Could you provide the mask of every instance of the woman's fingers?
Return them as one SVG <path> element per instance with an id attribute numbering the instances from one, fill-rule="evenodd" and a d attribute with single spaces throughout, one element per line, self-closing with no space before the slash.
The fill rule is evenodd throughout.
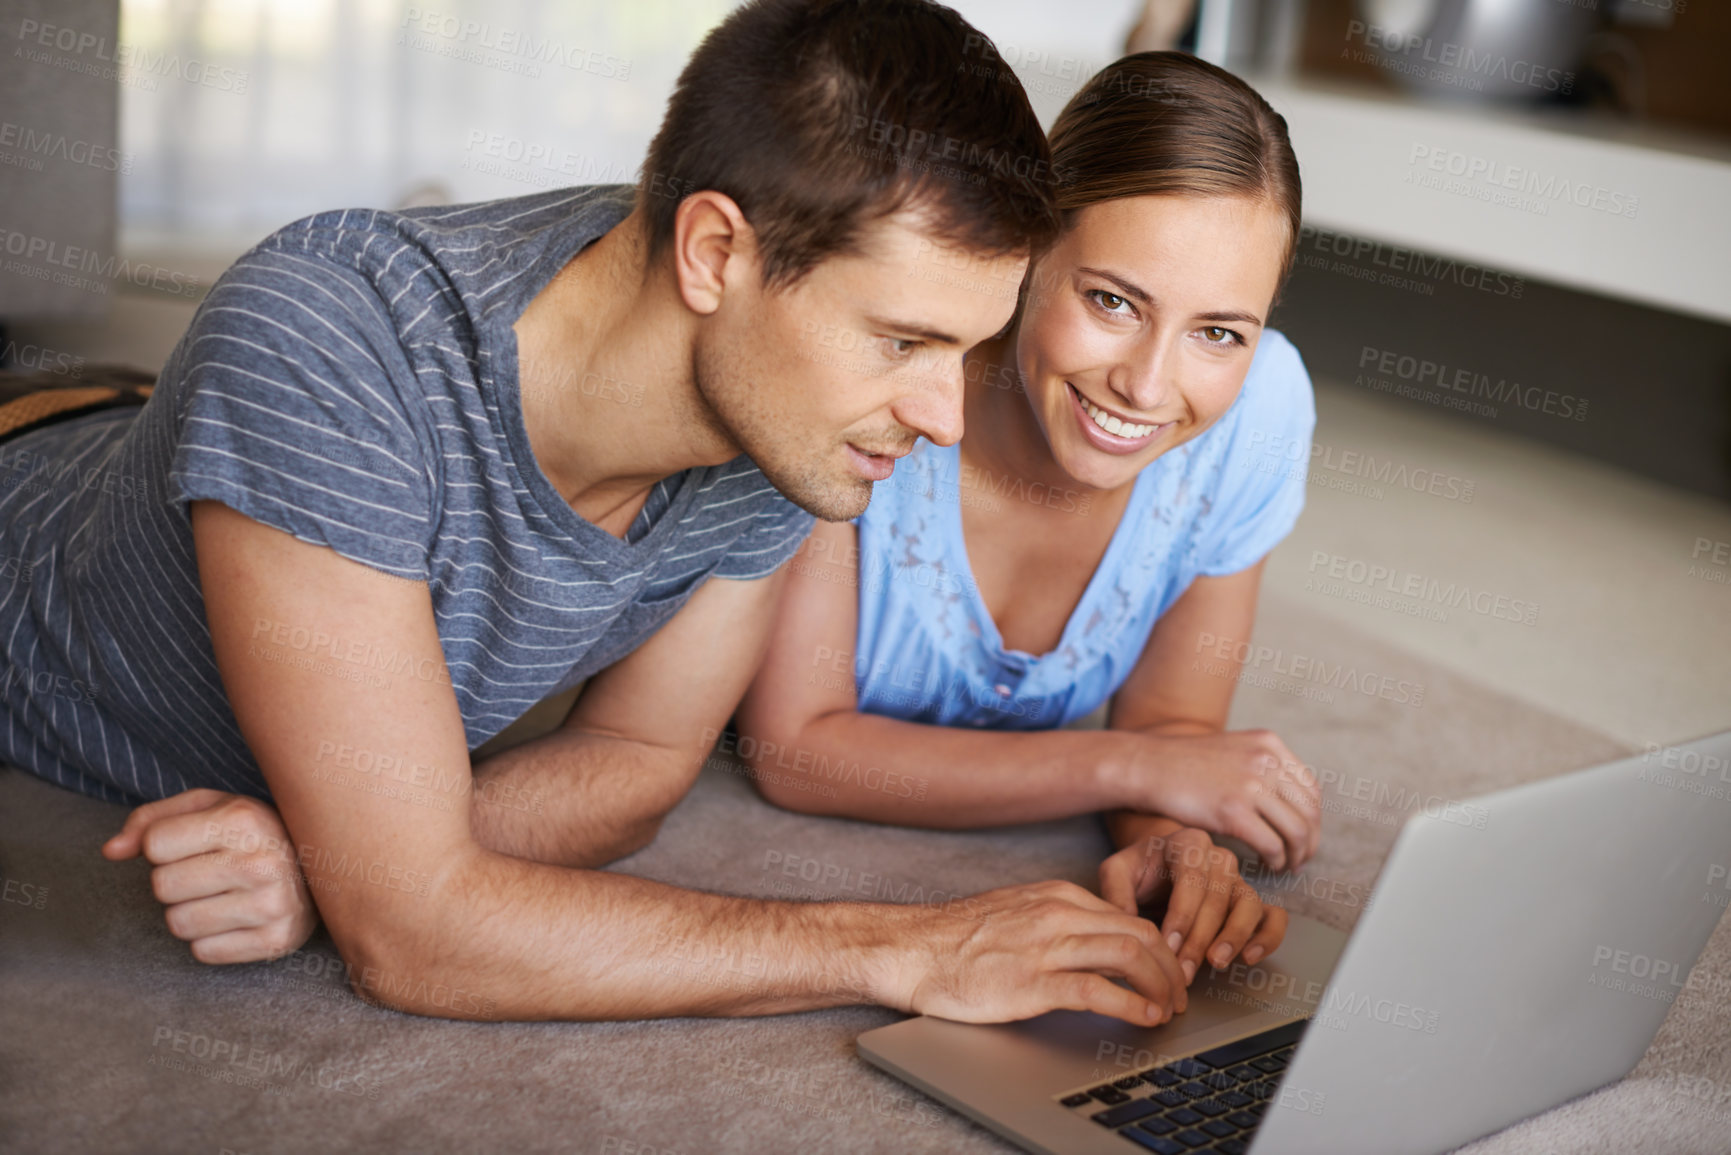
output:
<path id="1" fill-rule="evenodd" d="M 1296 757 L 1279 737 L 1271 733 L 1266 736 L 1271 748 L 1270 756 L 1277 760 L 1270 774 L 1272 790 L 1303 822 L 1306 836 L 1298 847 L 1290 847 L 1292 860 L 1288 868 L 1295 869 L 1315 853 L 1320 837 L 1322 806 L 1321 785 L 1312 770 Z"/>
<path id="2" fill-rule="evenodd" d="M 1206 958 L 1217 970 L 1228 966 L 1252 938 L 1264 920 L 1266 907 L 1252 887 L 1235 878 L 1230 908 L 1222 925 L 1213 940 L 1206 946 Z"/>
<path id="3" fill-rule="evenodd" d="M 1224 917 L 1225 894 L 1216 894 L 1215 874 L 1230 856 L 1216 848 L 1205 831 L 1192 828 L 1176 832 L 1166 839 L 1164 870 L 1172 880 L 1166 913 L 1161 928 L 1168 945 L 1178 957 L 1187 983 L 1192 980 L 1201 960 L 1201 952 Z M 1198 932 L 1208 937 L 1197 940 Z"/>
<path id="4" fill-rule="evenodd" d="M 1137 876 L 1143 865 L 1144 854 L 1140 845 L 1132 845 L 1116 852 L 1101 863 L 1099 874 L 1101 897 L 1115 908 L 1131 915 L 1138 914 Z"/>
<path id="5" fill-rule="evenodd" d="M 1262 810 L 1259 796 L 1257 801 L 1238 801 L 1227 809 L 1220 833 L 1237 838 L 1247 844 L 1270 869 L 1277 871 L 1287 869 L 1287 844 L 1280 830 L 1270 822 Z"/>
<path id="6" fill-rule="evenodd" d="M 1258 797 L 1257 808 L 1265 823 L 1277 832 L 1280 839 L 1281 855 L 1279 862 L 1269 861 L 1274 870 L 1297 870 L 1308 860 L 1313 847 L 1313 832 L 1306 820 L 1293 806 L 1274 793 L 1265 792 Z"/>
<path id="7" fill-rule="evenodd" d="M 1171 881 L 1171 874 L 1165 869 L 1163 852 L 1165 840 L 1157 836 L 1151 836 L 1121 849 L 1102 862 L 1100 873 L 1101 898 L 1115 908 L 1133 915 L 1137 914 L 1142 906 L 1153 902 L 1167 889 Z"/>
<path id="8" fill-rule="evenodd" d="M 1202 881 L 1203 893 L 1192 923 L 1186 931 L 1178 954 L 1180 965 L 1188 981 L 1192 981 L 1205 958 L 1205 953 L 1215 941 L 1230 912 L 1235 887 L 1239 885 L 1236 866 L 1229 852 L 1212 847 L 1211 864 Z"/>
<path id="9" fill-rule="evenodd" d="M 1288 912 L 1282 907 L 1265 905 L 1260 925 L 1243 948 L 1242 957 L 1245 964 L 1254 965 L 1273 952 L 1282 942 L 1288 925 Z"/>

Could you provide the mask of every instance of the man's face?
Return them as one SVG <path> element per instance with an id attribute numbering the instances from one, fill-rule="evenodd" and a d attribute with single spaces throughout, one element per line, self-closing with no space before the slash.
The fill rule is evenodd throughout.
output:
<path id="1" fill-rule="evenodd" d="M 889 478 L 895 459 L 909 453 L 920 435 L 940 445 L 953 444 L 962 434 L 963 354 L 1008 324 L 1027 257 L 965 253 L 946 246 L 917 210 L 905 210 L 873 222 L 862 231 L 857 253 L 826 258 L 790 289 L 768 292 L 753 273 L 730 286 L 721 306 L 702 326 L 696 348 L 696 387 L 734 440 L 784 496 L 824 520 L 846 521 L 865 511 L 873 482 Z"/>

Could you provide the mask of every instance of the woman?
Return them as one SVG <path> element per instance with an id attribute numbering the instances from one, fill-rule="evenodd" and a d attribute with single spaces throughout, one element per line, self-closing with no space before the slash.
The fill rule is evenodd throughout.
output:
<path id="1" fill-rule="evenodd" d="M 1068 103 L 1051 134 L 1065 232 L 1032 266 L 1011 328 L 968 355 L 964 438 L 952 448 L 921 443 L 853 525 L 820 523 L 791 575 L 769 653 L 737 716 L 741 752 L 755 756 L 761 793 L 786 808 L 927 827 L 968 828 L 1105 811 L 1118 852 L 1100 868 L 1103 896 L 1127 910 L 1173 887 L 1162 928 L 1190 979 L 1200 962 L 1256 961 L 1281 941 L 1285 912 L 1264 909 L 1208 834 L 1238 837 L 1275 870 L 1298 867 L 1315 851 L 1321 800 L 1310 774 L 1269 732 L 1223 732 L 1239 666 L 1226 658 L 1251 632 L 1263 560 L 1303 508 L 1303 475 L 1268 468 L 1269 448 L 1308 444 L 1315 420 L 1309 380 L 1294 348 L 1264 324 L 1293 256 L 1300 220 L 1300 180 L 1283 121 L 1241 80 L 1187 55 L 1142 52 L 1108 66 Z M 1106 730 L 1059 729 L 1110 703 Z"/>

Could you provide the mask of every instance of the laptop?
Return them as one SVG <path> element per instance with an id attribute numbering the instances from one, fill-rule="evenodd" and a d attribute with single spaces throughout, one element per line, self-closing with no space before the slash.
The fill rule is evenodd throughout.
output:
<path id="1" fill-rule="evenodd" d="M 922 1016 L 868 1032 L 857 1040 L 860 1056 L 1028 1150 L 1059 1155 L 1220 1152 L 1226 1155 L 1426 1155 L 1446 1151 L 1623 1077 L 1639 1062 L 1724 911 L 1731 868 L 1731 731 L 1495 793 L 1413 817 L 1403 826 L 1369 903 L 1350 934 L 1296 915 L 1281 948 L 1256 967 L 1204 968 L 1191 988 L 1188 1012 L 1149 1030 L 1090 1013 L 1061 1011 L 1011 1025 L 971 1025 Z"/>

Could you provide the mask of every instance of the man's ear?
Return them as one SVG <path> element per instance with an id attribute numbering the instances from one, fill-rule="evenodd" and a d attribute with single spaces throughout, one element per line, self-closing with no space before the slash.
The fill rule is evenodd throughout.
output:
<path id="1" fill-rule="evenodd" d="M 743 284 L 743 277 L 759 277 L 758 251 L 755 233 L 734 199 L 711 189 L 687 195 L 676 212 L 672 249 L 676 279 L 681 297 L 691 311 L 705 316 L 717 311 L 728 286 Z"/>

